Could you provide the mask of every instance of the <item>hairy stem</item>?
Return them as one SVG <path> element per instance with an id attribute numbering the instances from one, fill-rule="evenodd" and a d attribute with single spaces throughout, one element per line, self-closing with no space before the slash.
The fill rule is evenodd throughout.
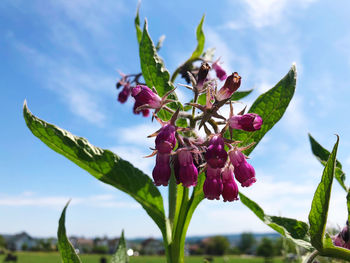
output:
<path id="1" fill-rule="evenodd" d="M 315 252 L 314 250 L 306 260 L 305 263 L 312 263 L 314 260 L 319 254 L 319 253 L 316 249 Z"/>

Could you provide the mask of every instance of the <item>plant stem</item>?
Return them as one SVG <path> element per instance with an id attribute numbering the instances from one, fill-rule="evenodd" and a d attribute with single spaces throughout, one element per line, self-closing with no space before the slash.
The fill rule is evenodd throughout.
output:
<path id="1" fill-rule="evenodd" d="M 177 189 L 177 187 L 174 172 L 172 172 L 172 174 L 170 178 L 168 195 L 169 213 L 169 218 L 171 229 L 172 231 L 175 216 L 176 210 Z"/>
<path id="2" fill-rule="evenodd" d="M 306 260 L 305 263 L 312 263 L 314 260 L 319 254 L 319 253 L 316 249 L 315 252 L 314 250 Z"/>

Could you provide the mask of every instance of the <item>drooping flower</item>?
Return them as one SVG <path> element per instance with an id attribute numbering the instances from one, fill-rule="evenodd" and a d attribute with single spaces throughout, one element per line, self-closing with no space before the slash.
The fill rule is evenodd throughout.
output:
<path id="1" fill-rule="evenodd" d="M 212 168 L 220 168 L 224 167 L 225 164 L 227 159 L 227 153 L 224 146 L 224 141 L 221 135 L 214 135 L 209 142 L 209 145 L 207 150 L 205 154 L 205 158 L 208 164 Z"/>
<path id="2" fill-rule="evenodd" d="M 244 154 L 237 149 L 233 150 L 229 152 L 229 157 L 231 162 L 234 167 L 234 171 L 235 177 L 240 183 L 242 187 L 248 187 L 254 183 L 256 182 L 255 173 L 253 166 L 248 163 L 245 158 Z"/>
<path id="3" fill-rule="evenodd" d="M 219 59 L 212 64 L 212 68 L 215 70 L 217 78 L 218 78 L 222 81 L 226 79 L 227 77 L 227 75 L 225 71 L 219 64 Z"/>
<path id="4" fill-rule="evenodd" d="M 233 168 L 231 165 L 226 167 L 225 167 L 222 173 L 223 189 L 222 194 L 224 202 L 228 201 L 231 202 L 237 200 L 238 200 L 238 191 L 239 193 L 238 187 L 234 179 Z"/>
<path id="5" fill-rule="evenodd" d="M 123 88 L 123 90 L 119 93 L 118 97 L 118 101 L 122 103 L 125 103 L 127 100 L 129 96 L 131 91 L 130 89 L 131 89 L 129 84 L 127 83 Z"/>
<path id="6" fill-rule="evenodd" d="M 163 154 L 166 153 L 170 153 L 175 146 L 176 142 L 175 134 L 176 128 L 174 125 L 170 124 L 167 124 L 161 128 L 160 131 L 157 136 L 155 141 L 156 147 L 155 147 L 158 151 L 158 152 Z"/>
<path id="7" fill-rule="evenodd" d="M 134 97 L 137 104 L 141 106 L 146 105 L 150 108 L 157 109 L 161 107 L 162 106 L 161 99 L 158 95 L 151 90 L 151 89 L 144 85 L 137 85 L 137 86 L 133 88 L 131 92 L 133 97 Z"/>
<path id="8" fill-rule="evenodd" d="M 228 121 L 231 128 L 236 129 L 240 129 L 246 131 L 255 131 L 260 129 L 263 123 L 263 121 L 261 117 L 257 114 L 253 113 L 247 113 L 249 114 L 231 116 Z"/>
<path id="9" fill-rule="evenodd" d="M 164 185 L 162 186 L 167 186 L 171 175 L 170 160 L 170 155 L 168 154 L 162 154 L 158 153 L 156 157 L 156 164 L 153 170 L 152 175 L 154 180 L 154 184 L 157 186 Z"/>
<path id="10" fill-rule="evenodd" d="M 216 95 L 216 99 L 219 101 L 222 101 L 227 99 L 231 97 L 234 92 L 240 87 L 241 82 L 241 78 L 236 71 L 234 73 L 227 77 L 225 82 L 222 88 L 218 91 Z"/>
<path id="11" fill-rule="evenodd" d="M 215 200 L 213 199 L 219 200 L 221 194 L 223 190 L 223 183 L 221 179 L 221 169 L 219 168 L 211 168 L 208 164 L 207 168 L 206 177 L 203 187 L 203 191 L 206 198 L 210 200 Z"/>
<path id="12" fill-rule="evenodd" d="M 193 158 L 192 154 L 190 150 L 186 148 L 182 148 L 177 151 L 178 163 L 179 168 L 178 170 L 178 174 L 179 180 L 185 187 L 196 186 L 197 183 L 198 173 L 197 167 L 194 165 Z"/>

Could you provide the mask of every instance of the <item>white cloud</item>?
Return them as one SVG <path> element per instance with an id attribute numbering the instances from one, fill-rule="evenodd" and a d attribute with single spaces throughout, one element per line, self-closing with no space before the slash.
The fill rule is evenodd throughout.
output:
<path id="1" fill-rule="evenodd" d="M 274 25 L 278 24 L 290 14 L 290 10 L 296 8 L 301 9 L 305 9 L 309 7 L 311 3 L 315 2 L 317 0 L 298 0 L 294 1 L 290 0 L 243 0 L 239 2 L 242 3 L 243 9 L 242 15 L 238 19 L 230 21 L 225 24 L 225 27 L 235 30 L 244 28 L 248 26 L 252 26 L 258 28 Z M 237 1 L 230 1 L 228 2 L 234 5 L 237 5 Z"/>
<path id="2" fill-rule="evenodd" d="M 149 138 L 147 138 L 147 136 L 152 134 L 162 127 L 161 126 L 157 121 L 152 122 L 154 123 L 136 125 L 118 129 L 115 133 L 115 135 L 118 139 L 120 143 L 125 144 L 132 144 L 141 146 L 148 150 L 148 147 L 154 147 L 154 143 L 155 137 Z"/>

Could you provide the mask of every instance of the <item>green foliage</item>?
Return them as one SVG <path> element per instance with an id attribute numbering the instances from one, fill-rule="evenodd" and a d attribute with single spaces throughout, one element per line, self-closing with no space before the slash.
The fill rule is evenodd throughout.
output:
<path id="1" fill-rule="evenodd" d="M 330 152 L 317 142 L 311 135 L 312 134 L 308 134 L 312 151 L 312 152 L 320 162 L 324 165 L 325 165 L 330 155 Z M 345 180 L 346 178 L 345 174 L 342 170 L 342 166 L 340 162 L 336 159 L 336 166 L 335 177 L 341 186 L 345 191 L 349 191 L 345 184 Z"/>
<path id="2" fill-rule="evenodd" d="M 256 242 L 255 238 L 253 234 L 248 232 L 245 232 L 241 234 L 239 244 L 238 242 L 238 247 L 242 253 L 246 254 L 248 253 L 252 253 L 253 246 L 254 246 Z"/>
<path id="3" fill-rule="evenodd" d="M 190 58 L 190 60 L 193 59 L 200 57 L 203 52 L 205 43 L 205 36 L 202 28 L 205 16 L 204 14 L 197 28 L 196 32 L 197 42 L 197 46 L 195 50 L 192 54 Z"/>
<path id="4" fill-rule="evenodd" d="M 296 68 L 294 64 L 290 70 L 285 77 L 280 80 L 273 88 L 264 93 L 258 97 L 249 110 L 250 113 L 256 113 L 260 115 L 263 120 L 263 124 L 260 130 L 253 132 L 249 132 L 241 130 L 235 130 L 233 136 L 234 140 L 242 141 L 241 145 L 246 145 L 251 143 L 255 143 L 255 145 L 245 151 L 246 156 L 251 153 L 258 143 L 263 137 L 281 118 L 285 112 L 294 94 L 295 89 L 296 85 Z M 228 132 L 224 135 L 227 137 L 229 136 Z"/>
<path id="5" fill-rule="evenodd" d="M 134 22 L 135 25 L 137 40 L 139 44 L 141 42 L 142 34 L 142 30 L 140 26 L 140 21 L 139 14 L 140 4 L 138 4 L 136 15 Z"/>
<path id="6" fill-rule="evenodd" d="M 145 210 L 156 223 L 165 237 L 166 223 L 164 212 L 162 195 L 149 177 L 141 171 L 109 150 L 105 150 L 92 145 L 84 138 L 76 136 L 67 131 L 46 122 L 36 117 L 30 112 L 25 102 L 23 110 L 24 117 L 28 127 L 36 137 L 37 137 L 49 147 L 58 153 L 61 154 L 88 172 L 102 182 L 109 184 L 126 193 L 133 197 L 136 201 L 140 203 Z"/>
<path id="7" fill-rule="evenodd" d="M 0 236 L 0 248 L 6 248 L 7 244 L 5 239 L 1 234 Z"/>
<path id="8" fill-rule="evenodd" d="M 256 203 L 244 195 L 240 192 L 239 194 L 241 202 L 245 205 L 261 220 L 266 224 L 279 233 L 283 236 L 292 241 L 298 245 L 303 247 L 307 249 L 312 249 L 311 245 L 309 242 L 308 230 L 309 228 L 305 222 L 299 221 L 295 219 L 282 217 L 272 216 L 266 215 L 263 209 Z"/>
<path id="9" fill-rule="evenodd" d="M 318 186 L 314 195 L 311 208 L 309 215 L 309 219 L 311 240 L 312 245 L 318 250 L 323 250 L 323 241 L 325 233 L 326 224 L 332 185 L 335 170 L 335 166 L 337 150 L 339 141 L 339 137 L 337 137 L 337 141 L 329 158 L 325 166 L 322 177 L 321 181 Z"/>
<path id="10" fill-rule="evenodd" d="M 205 250 L 206 254 L 211 255 L 222 255 L 226 253 L 230 246 L 230 244 L 227 238 L 223 236 L 213 236 L 215 237 L 210 237 L 207 241 L 206 245 L 205 246 Z"/>
<path id="11" fill-rule="evenodd" d="M 150 36 L 148 30 L 147 20 L 145 20 L 142 36 L 139 47 L 139 51 L 141 67 L 143 77 L 148 87 L 154 87 L 159 95 L 161 97 L 174 88 L 173 84 L 170 81 L 170 73 L 165 67 L 163 60 L 158 56 L 156 49 Z M 161 110 L 158 115 L 161 119 L 165 120 L 169 120 L 171 118 L 171 114 L 163 110 Z M 178 102 L 176 103 L 170 103 L 169 107 L 176 110 L 178 108 L 182 109 L 182 105 Z M 173 93 L 168 96 L 168 98 L 174 100 L 178 100 L 174 91 Z"/>
<path id="12" fill-rule="evenodd" d="M 271 240 L 271 239 L 264 237 L 260 242 L 257 248 L 257 252 L 256 252 L 258 256 L 267 257 L 265 258 L 270 258 L 274 256 L 275 254 L 274 246 L 272 241 Z"/>
<path id="13" fill-rule="evenodd" d="M 233 101 L 237 101 L 242 99 L 243 98 L 244 98 L 250 94 L 253 90 L 253 89 L 249 90 L 243 91 L 238 91 L 234 92 L 232 96 L 231 95 L 231 100 Z"/>
<path id="14" fill-rule="evenodd" d="M 124 235 L 124 231 L 122 231 L 122 232 L 117 249 L 115 254 L 113 255 L 111 263 L 127 263 L 129 262 L 129 258 L 127 254 L 126 244 L 125 242 Z"/>
<path id="15" fill-rule="evenodd" d="M 79 257 L 76 253 L 74 248 L 68 239 L 66 234 L 65 223 L 65 218 L 66 210 L 69 204 L 69 201 L 64 208 L 62 212 L 61 216 L 59 220 L 59 225 L 57 234 L 58 240 L 58 246 L 61 257 L 63 263 L 81 263 L 81 261 Z"/>

